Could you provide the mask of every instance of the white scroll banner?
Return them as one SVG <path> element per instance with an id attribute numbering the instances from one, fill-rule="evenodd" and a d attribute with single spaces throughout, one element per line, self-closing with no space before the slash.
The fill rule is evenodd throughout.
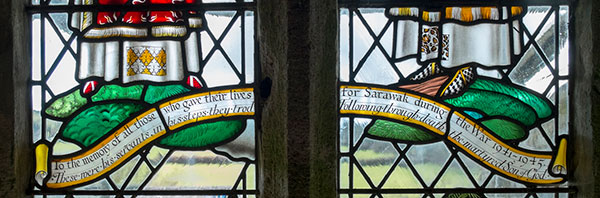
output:
<path id="1" fill-rule="evenodd" d="M 254 93 L 253 88 L 241 88 L 206 92 L 182 97 L 163 103 L 157 108 L 150 109 L 137 116 L 100 141 L 97 145 L 72 157 L 54 156 L 50 163 L 49 178 L 46 184 L 47 188 L 62 188 L 80 184 L 91 181 L 114 169 L 129 158 L 146 145 L 167 133 L 166 129 L 173 130 L 188 124 L 224 117 L 241 116 L 254 116 Z M 48 154 L 40 151 L 37 155 L 38 167 L 37 172 L 44 173 Z M 43 177 L 36 178 L 40 184 Z"/>
<path id="2" fill-rule="evenodd" d="M 521 181 L 532 183 L 546 184 L 563 182 L 565 178 L 552 176 L 550 172 L 554 170 L 553 174 L 562 175 L 566 174 L 565 158 L 566 152 L 561 152 L 566 146 L 566 141 L 561 141 L 559 152 L 554 161 L 552 152 L 538 152 L 534 153 L 507 145 L 473 121 L 456 111 L 452 112 L 451 108 L 426 97 L 400 91 L 362 86 L 340 86 L 340 105 L 339 109 L 341 114 L 348 114 L 380 117 L 397 120 L 402 122 L 415 124 L 424 127 L 448 140 L 464 150 L 467 154 L 489 167 L 508 177 Z"/>

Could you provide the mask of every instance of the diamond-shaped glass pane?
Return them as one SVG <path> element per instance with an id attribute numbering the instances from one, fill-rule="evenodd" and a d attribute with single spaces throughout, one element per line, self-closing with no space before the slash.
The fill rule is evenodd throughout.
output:
<path id="1" fill-rule="evenodd" d="M 544 56 L 549 61 L 552 66 L 552 68 L 556 68 L 555 65 L 556 46 L 555 41 L 556 41 L 555 26 L 555 18 L 554 16 L 555 12 L 552 12 L 549 20 L 542 27 L 540 32 L 537 36 L 535 40 L 543 52 Z"/>
<path id="2" fill-rule="evenodd" d="M 435 187 L 440 188 L 473 188 L 475 187 L 467 174 L 464 170 L 456 160 L 454 160 L 445 170 L 435 185 Z"/>
<path id="3" fill-rule="evenodd" d="M 473 160 L 462 153 L 458 153 L 458 158 L 460 158 L 465 165 L 468 170 L 468 171 L 473 178 L 477 183 L 479 186 L 483 185 L 491 173 L 491 171 L 478 163 L 482 163 L 480 162 L 475 162 L 479 160 Z"/>
<path id="4" fill-rule="evenodd" d="M 394 65 L 391 65 L 387 60 L 379 48 L 375 48 L 370 56 L 366 60 L 361 68 L 358 72 L 355 79 L 358 82 L 366 83 L 367 82 L 384 85 L 391 84 L 397 82 L 400 78 L 393 69 Z"/>
<path id="5" fill-rule="evenodd" d="M 445 145 L 442 141 L 437 143 L 421 145 L 415 145 L 410 148 L 406 154 L 407 158 L 412 164 L 418 172 L 428 186 L 432 183 L 434 179 L 438 177 L 438 174 L 442 169 L 444 165 L 450 157 L 450 153 Z"/>
<path id="6" fill-rule="evenodd" d="M 494 175 L 491 179 L 486 188 L 521 188 L 525 187 L 525 185 L 509 180 L 503 177 L 498 175 Z"/>
<path id="7" fill-rule="evenodd" d="M 529 6 L 527 9 L 527 13 L 523 18 L 523 22 L 525 26 L 529 31 L 531 33 L 535 32 L 537 28 L 541 25 L 543 18 L 547 15 L 551 8 L 550 6 Z"/>
<path id="8" fill-rule="evenodd" d="M 93 183 L 92 184 L 77 188 L 77 190 L 84 190 L 95 191 L 110 190 L 114 190 L 106 179 L 104 179 Z"/>
<path id="9" fill-rule="evenodd" d="M 232 85 L 239 84 L 240 80 L 221 52 L 217 51 L 207 62 L 202 76 L 206 82 L 208 87 L 215 87 L 228 85 Z"/>
<path id="10" fill-rule="evenodd" d="M 122 188 L 124 183 L 126 182 L 129 176 L 136 165 L 137 164 L 138 164 L 141 157 L 137 156 L 130 160 L 124 165 L 118 169 L 110 175 L 111 180 L 113 181 L 118 188 Z"/>
<path id="11" fill-rule="evenodd" d="M 395 168 L 388 179 L 383 186 L 383 189 L 413 188 L 414 189 L 423 187 L 418 178 L 417 175 L 414 174 L 409 166 L 405 161 L 401 161 Z"/>
<path id="12" fill-rule="evenodd" d="M 509 75 L 510 79 L 515 83 L 536 91 L 539 93 L 543 93 L 546 90 L 553 79 L 553 75 L 549 68 L 545 64 L 539 55 L 534 48 L 530 48 L 524 55 Z"/>
<path id="13" fill-rule="evenodd" d="M 151 179 L 145 189 L 164 190 L 168 189 L 172 190 L 195 189 L 216 189 L 225 190 L 232 189 L 243 170 L 245 163 L 232 161 L 223 156 L 217 155 L 209 151 L 175 151 L 166 162 Z"/>
<path id="14" fill-rule="evenodd" d="M 391 143 L 387 142 L 374 140 L 367 138 L 361 144 L 358 149 L 354 154 L 358 162 L 362 167 L 368 175 L 368 176 L 375 185 L 379 185 L 382 180 L 391 168 L 394 162 L 397 158 L 399 156 L 397 151 L 396 151 Z"/>
<path id="15" fill-rule="evenodd" d="M 542 134 L 542 132 L 536 128 L 537 129 L 534 129 L 529 132 L 529 136 L 523 141 L 519 143 L 519 146 L 523 148 L 534 150 L 545 151 L 552 151 L 551 145 L 548 144 L 548 143 Z"/>
<path id="16" fill-rule="evenodd" d="M 50 89 L 55 94 L 59 94 L 67 91 L 78 84 L 75 80 L 75 68 L 76 64 L 75 60 L 71 54 L 65 54 L 57 66 L 53 73 L 49 78 L 47 83 Z"/>

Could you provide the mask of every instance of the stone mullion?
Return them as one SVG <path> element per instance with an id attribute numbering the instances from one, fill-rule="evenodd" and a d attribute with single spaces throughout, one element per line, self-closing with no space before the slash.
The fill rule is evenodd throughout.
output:
<path id="1" fill-rule="evenodd" d="M 311 21 L 308 16 L 312 11 L 309 7 L 310 0 L 290 0 L 288 3 L 288 65 L 287 69 L 288 101 L 288 117 L 287 121 L 288 129 L 288 136 L 287 140 L 288 146 L 288 182 L 289 197 L 308 197 L 308 189 L 310 185 L 311 159 L 310 153 L 312 149 L 310 142 L 312 140 L 309 134 L 309 130 L 312 124 L 309 118 L 309 113 L 312 108 L 309 101 L 311 92 L 309 88 L 312 83 L 309 75 L 311 67 L 310 59 L 309 36 L 309 26 Z"/>
<path id="2" fill-rule="evenodd" d="M 288 192 L 287 161 L 287 114 L 288 116 L 287 107 L 287 52 L 288 47 L 287 34 L 287 8 L 287 1 L 271 0 L 257 0 L 257 17 L 258 15 L 257 27 L 258 43 L 259 47 L 260 75 L 257 82 L 260 83 L 260 98 L 258 102 L 259 111 L 257 112 L 258 128 L 257 138 L 259 139 L 258 150 L 258 177 L 259 197 L 263 197 L 267 198 L 274 197 L 287 197 Z"/>
<path id="3" fill-rule="evenodd" d="M 311 158 L 310 163 L 311 170 L 310 175 L 310 197 L 337 197 L 337 193 L 338 143 L 339 126 L 338 113 L 338 106 L 339 96 L 338 92 L 339 56 L 339 12 L 337 0 L 311 0 L 310 5 L 310 22 L 309 26 L 310 56 L 310 107 L 311 105 L 309 117 L 311 122 L 310 129 L 310 154 Z"/>
<path id="4" fill-rule="evenodd" d="M 272 82 L 270 95 L 266 98 L 261 99 L 263 109 L 260 113 L 261 124 L 260 128 L 259 175 L 261 183 L 260 197 L 336 197 L 337 171 L 337 143 L 338 123 L 337 112 L 338 22 L 337 0 L 301 0 L 297 1 L 259 0 L 258 5 L 260 58 L 261 64 L 261 79 L 270 78 Z M 265 91 L 267 80 L 263 80 L 261 92 Z"/>

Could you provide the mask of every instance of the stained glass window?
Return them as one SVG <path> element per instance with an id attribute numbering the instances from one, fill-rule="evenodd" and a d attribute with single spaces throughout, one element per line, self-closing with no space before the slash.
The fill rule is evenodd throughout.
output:
<path id="1" fill-rule="evenodd" d="M 480 1 L 472 2 L 450 1 L 344 1 L 340 2 L 340 78 L 339 189 L 340 197 L 565 197 L 575 190 L 568 186 L 569 100 L 569 71 L 572 67 L 569 60 L 569 22 L 571 13 L 569 1 L 536 1 L 535 5 L 522 1 Z"/>
<path id="2" fill-rule="evenodd" d="M 255 96 L 255 58 L 254 21 L 255 3 L 251 1 L 201 0 L 55 0 L 39 1 L 33 0 L 28 8 L 30 14 L 32 71 L 30 85 L 32 100 L 32 144 L 35 149 L 35 174 L 33 194 L 37 197 L 165 197 L 171 196 L 242 197 L 254 197 L 257 189 L 256 169 Z"/>

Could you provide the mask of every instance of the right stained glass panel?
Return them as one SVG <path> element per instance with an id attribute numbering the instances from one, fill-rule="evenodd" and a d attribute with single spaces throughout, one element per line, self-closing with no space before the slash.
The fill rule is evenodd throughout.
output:
<path id="1" fill-rule="evenodd" d="M 370 2 L 352 1 L 340 1 L 340 75 L 339 191 L 342 197 L 565 197 L 576 190 L 568 185 L 569 163 L 569 50 L 569 5 L 553 2 L 531 5 L 481 5 L 477 7 L 436 5 L 426 6 L 395 5 L 393 1 Z"/>

